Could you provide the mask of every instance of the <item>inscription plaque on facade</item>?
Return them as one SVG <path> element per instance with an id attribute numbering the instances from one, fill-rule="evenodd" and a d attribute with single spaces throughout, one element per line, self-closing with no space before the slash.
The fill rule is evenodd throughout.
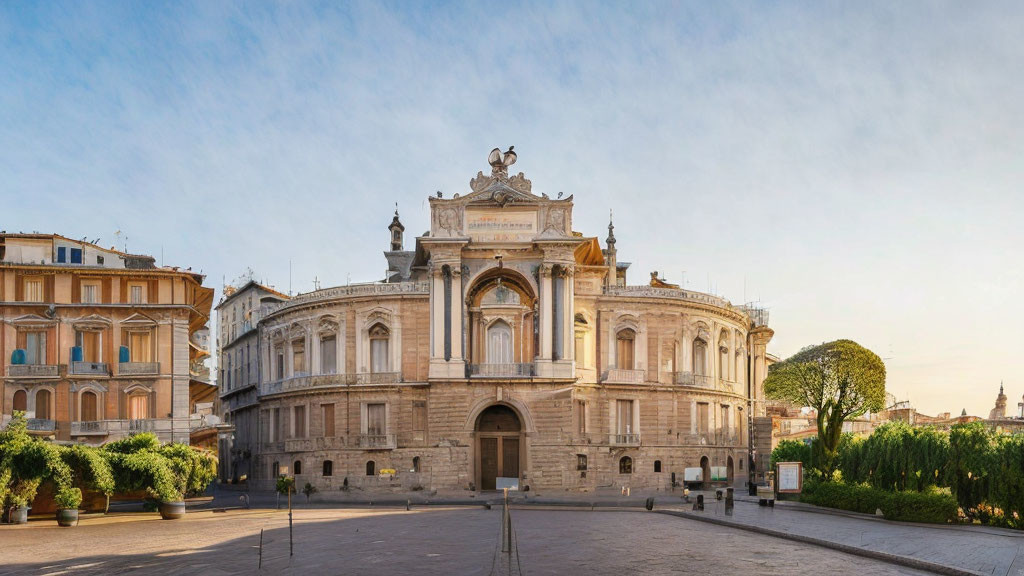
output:
<path id="1" fill-rule="evenodd" d="M 528 241 L 537 235 L 537 212 L 533 210 L 511 210 L 507 208 L 498 210 L 481 210 L 467 209 L 465 215 L 465 231 L 468 236 L 475 241 L 488 242 L 509 242 Z"/>

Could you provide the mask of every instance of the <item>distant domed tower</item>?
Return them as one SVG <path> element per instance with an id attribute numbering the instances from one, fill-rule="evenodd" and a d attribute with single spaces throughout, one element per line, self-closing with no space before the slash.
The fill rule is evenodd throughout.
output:
<path id="1" fill-rule="evenodd" d="M 995 406 L 991 411 L 989 415 L 990 420 L 1006 418 L 1007 397 L 1004 392 L 1002 381 L 1001 383 L 1000 390 L 996 400 Z"/>

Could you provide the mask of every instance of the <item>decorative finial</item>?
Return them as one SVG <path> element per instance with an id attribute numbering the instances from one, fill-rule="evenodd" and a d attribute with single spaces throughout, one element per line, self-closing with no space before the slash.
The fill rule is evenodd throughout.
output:
<path id="1" fill-rule="evenodd" d="M 609 215 L 609 224 L 608 226 L 609 234 L 605 242 L 609 245 L 609 249 L 613 248 L 616 241 L 614 234 L 613 213 L 610 208 Z"/>
<path id="2" fill-rule="evenodd" d="M 1003 381 L 1001 381 L 1000 386 L 1000 395 L 1002 395 L 1004 394 L 1004 390 Z"/>
<path id="3" fill-rule="evenodd" d="M 488 157 L 488 162 L 492 168 L 492 177 L 496 177 L 507 178 L 508 173 L 507 169 L 517 161 L 517 155 L 513 150 L 515 146 L 510 146 L 508 150 L 503 154 L 499 148 L 494 148 L 490 153 Z"/>

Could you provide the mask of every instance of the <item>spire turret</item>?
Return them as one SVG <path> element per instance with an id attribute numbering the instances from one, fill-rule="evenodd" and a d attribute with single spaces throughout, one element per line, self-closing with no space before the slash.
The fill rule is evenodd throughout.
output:
<path id="1" fill-rule="evenodd" d="M 396 202 L 396 207 L 393 219 L 388 228 L 391 234 L 391 251 L 402 251 L 404 246 L 403 234 L 405 229 L 404 225 L 400 222 L 398 208 Z"/>

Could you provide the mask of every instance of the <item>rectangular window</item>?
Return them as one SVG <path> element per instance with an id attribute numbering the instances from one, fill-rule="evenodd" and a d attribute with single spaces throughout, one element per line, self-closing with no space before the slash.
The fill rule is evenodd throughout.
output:
<path id="1" fill-rule="evenodd" d="M 104 263 L 104 257 L 100 255 L 97 255 L 96 260 L 97 265 L 103 265 Z"/>
<path id="2" fill-rule="evenodd" d="M 131 362 L 152 362 L 152 356 L 151 333 L 147 331 L 141 331 L 137 332 L 128 332 L 129 360 Z"/>
<path id="3" fill-rule="evenodd" d="M 281 381 L 284 377 L 284 356 L 283 352 L 279 350 L 276 355 L 276 379 Z"/>
<path id="4" fill-rule="evenodd" d="M 292 343 L 293 361 L 292 366 L 293 372 L 293 376 L 299 376 L 306 375 L 304 341 L 299 340 Z"/>
<path id="5" fill-rule="evenodd" d="M 338 373 L 337 366 L 337 341 L 334 335 L 322 337 L 320 342 L 321 374 L 333 374 Z"/>
<path id="6" fill-rule="evenodd" d="M 78 248 L 70 248 L 70 263 L 75 264 L 83 264 L 83 258 L 82 260 L 83 253 L 82 249 Z"/>
<path id="7" fill-rule="evenodd" d="M 306 438 L 305 406 L 293 406 L 293 438 Z"/>
<path id="8" fill-rule="evenodd" d="M 721 405 L 721 419 L 718 425 L 718 427 L 723 435 L 729 432 L 728 424 L 729 420 L 729 411 L 730 407 L 726 405 Z"/>
<path id="9" fill-rule="evenodd" d="M 371 371 L 375 373 L 383 373 L 389 371 L 388 352 L 388 339 L 376 338 L 371 340 Z"/>
<path id="10" fill-rule="evenodd" d="M 28 332 L 26 335 L 26 364 L 46 364 L 46 332 Z"/>
<path id="11" fill-rule="evenodd" d="M 99 286 L 95 284 L 81 284 L 81 303 L 86 304 L 93 304 L 98 303 Z"/>
<path id="12" fill-rule="evenodd" d="M 586 408 L 586 402 L 582 400 L 576 400 L 577 429 L 579 434 L 587 434 Z"/>
<path id="13" fill-rule="evenodd" d="M 367 404 L 367 429 L 366 434 L 380 436 L 386 434 L 386 411 L 385 404 L 381 403 Z"/>
<path id="14" fill-rule="evenodd" d="M 697 429 L 699 434 L 704 435 L 708 434 L 709 428 L 709 403 L 697 403 Z"/>
<path id="15" fill-rule="evenodd" d="M 25 281 L 24 301 L 29 302 L 43 302 L 43 283 L 42 279 L 29 279 Z"/>
<path id="16" fill-rule="evenodd" d="M 333 437 L 335 434 L 335 406 L 332 402 L 331 404 L 321 404 L 322 412 L 324 436 L 327 437 Z"/>
<path id="17" fill-rule="evenodd" d="M 82 361 L 87 362 L 102 362 L 101 337 L 101 332 L 97 331 L 78 331 L 76 334 L 76 345 L 82 349 Z"/>
<path id="18" fill-rule="evenodd" d="M 633 400 L 617 400 L 616 405 L 617 410 L 616 427 L 616 433 L 620 435 L 633 433 Z"/>
<path id="19" fill-rule="evenodd" d="M 142 284 L 129 284 L 129 303 L 134 304 L 146 304 L 146 287 Z"/>
<path id="20" fill-rule="evenodd" d="M 424 401 L 413 401 L 413 410 L 412 419 L 413 431 L 423 433 L 426 429 L 427 419 L 426 402 Z M 418 438 L 422 440 L 422 435 Z"/>
<path id="21" fill-rule="evenodd" d="M 274 441 L 283 441 L 284 432 L 282 422 L 282 416 L 280 408 L 273 408 L 273 430 L 274 432 L 273 437 Z"/>
<path id="22" fill-rule="evenodd" d="M 58 247 L 57 252 L 57 263 L 66 263 L 66 247 Z"/>
<path id="23" fill-rule="evenodd" d="M 575 359 L 577 367 L 585 367 L 584 335 L 577 335 L 575 338 Z"/>

